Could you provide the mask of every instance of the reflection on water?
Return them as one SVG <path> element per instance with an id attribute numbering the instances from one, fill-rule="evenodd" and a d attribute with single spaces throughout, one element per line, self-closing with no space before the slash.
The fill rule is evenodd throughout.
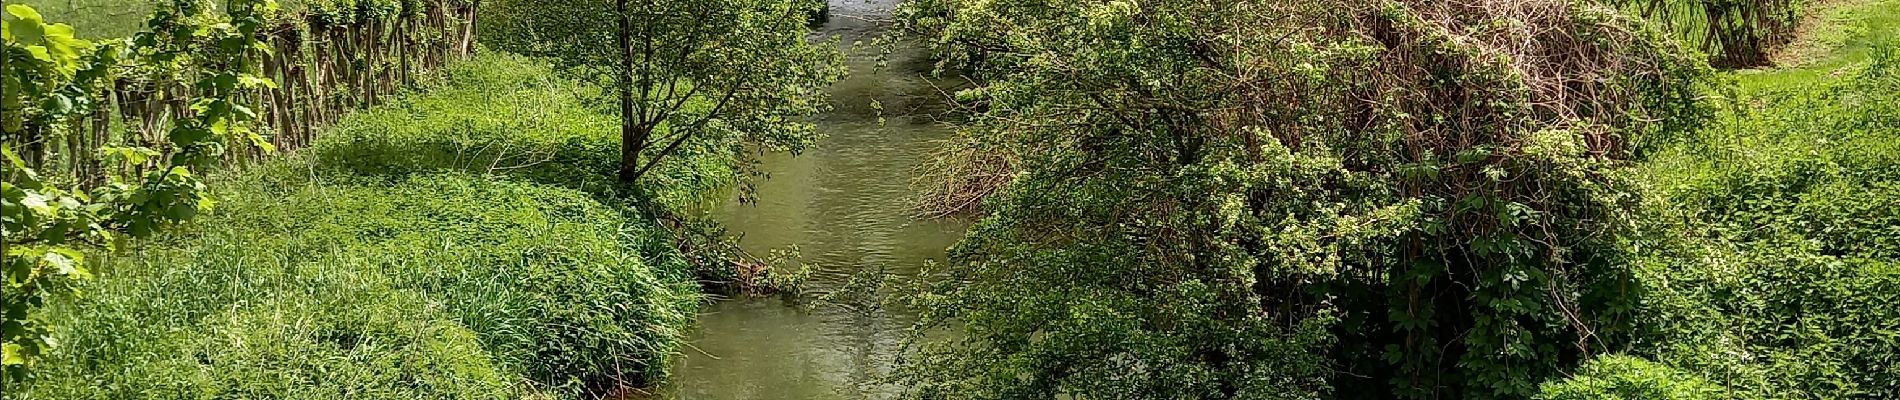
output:
<path id="1" fill-rule="evenodd" d="M 940 258 L 966 227 L 959 221 L 917 221 L 910 218 L 911 179 L 916 168 L 948 131 L 931 117 L 942 108 L 942 96 L 918 66 L 926 64 L 915 51 L 893 53 L 889 70 L 875 70 L 876 52 L 864 49 L 848 56 L 852 74 L 832 88 L 834 111 L 822 117 L 818 128 L 829 136 L 817 148 L 797 157 L 776 153 L 761 160 L 771 179 L 759 183 L 757 204 L 728 203 L 718 212 L 730 230 L 743 235 L 742 245 L 756 254 L 797 245 L 805 262 L 816 265 L 807 290 L 821 293 L 834 289 L 859 270 L 880 268 L 907 276 L 927 260 Z M 880 377 L 889 371 L 909 324 L 902 316 L 880 312 L 861 312 L 829 307 L 804 310 L 770 299 L 723 301 L 706 306 L 667 392 L 680 399 L 852 399 L 889 397 L 892 389 L 879 384 Z M 832 0 L 833 19 L 819 32 L 842 37 L 846 45 L 857 40 L 868 42 L 882 31 L 875 19 L 887 19 L 896 0 Z M 887 121 L 880 125 L 872 101 L 880 102 Z"/>

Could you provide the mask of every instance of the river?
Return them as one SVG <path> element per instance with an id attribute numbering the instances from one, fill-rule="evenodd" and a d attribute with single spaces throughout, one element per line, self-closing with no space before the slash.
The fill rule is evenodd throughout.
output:
<path id="1" fill-rule="evenodd" d="M 943 95 L 926 75 L 930 64 L 913 45 L 890 55 L 887 69 L 877 69 L 878 52 L 873 49 L 850 50 L 852 41 L 869 42 L 885 31 L 891 10 L 899 0 L 831 0 L 832 17 L 817 34 L 842 37 L 851 74 L 831 89 L 834 109 L 821 117 L 817 128 L 828 136 L 815 149 L 798 156 L 775 154 L 762 158 L 769 179 L 759 182 L 756 205 L 731 200 L 716 213 L 747 250 L 759 255 L 796 245 L 803 261 L 815 267 L 806 287 L 809 296 L 834 290 L 859 271 L 880 269 L 899 276 L 911 275 L 928 260 L 940 260 L 967 227 L 962 221 L 922 220 L 911 218 L 912 180 L 918 166 L 951 130 L 933 118 L 943 110 Z M 891 397 L 894 389 L 879 382 L 890 370 L 911 321 L 899 313 L 823 306 L 796 307 L 776 298 L 721 300 L 705 307 L 682 360 L 675 365 L 666 392 L 676 399 L 734 400 L 749 399 L 870 399 Z"/>

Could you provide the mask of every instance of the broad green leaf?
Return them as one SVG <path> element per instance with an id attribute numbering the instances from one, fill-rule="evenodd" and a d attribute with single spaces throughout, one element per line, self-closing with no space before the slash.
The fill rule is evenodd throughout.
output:
<path id="1" fill-rule="evenodd" d="M 258 148 L 265 153 L 276 153 L 276 147 L 272 144 L 268 138 L 260 134 L 252 133 L 247 135 L 252 145 Z"/>
<path id="2" fill-rule="evenodd" d="M 45 259 L 48 264 L 56 267 L 59 273 L 76 279 L 90 279 L 91 275 L 83 265 L 84 255 L 79 250 L 57 247 L 46 253 Z"/>
<path id="3" fill-rule="evenodd" d="M 239 82 L 241 87 L 250 89 L 263 88 L 277 89 L 279 87 L 273 80 L 256 75 L 250 74 L 244 74 L 239 76 Z"/>
<path id="4" fill-rule="evenodd" d="M 62 275 L 68 275 L 76 269 L 75 260 L 59 252 L 48 251 L 42 257 L 42 262 L 53 267 L 55 271 Z"/>
<path id="5" fill-rule="evenodd" d="M 178 202 L 171 205 L 167 210 L 165 216 L 170 219 L 176 221 L 186 221 L 195 217 L 198 211 L 193 203 Z"/>
<path id="6" fill-rule="evenodd" d="M 23 4 L 10 4 L 5 7 L 7 12 L 19 20 L 37 23 L 43 20 L 43 16 L 30 6 Z"/>
<path id="7" fill-rule="evenodd" d="M 26 359 L 23 354 L 22 347 L 16 343 L 6 343 L 0 346 L 0 365 L 22 365 L 26 363 Z M 9 10 L 13 7 L 9 5 Z"/>
<path id="8" fill-rule="evenodd" d="M 57 207 L 53 206 L 43 194 L 36 191 L 28 191 L 20 202 L 24 206 L 37 214 L 50 216 L 57 213 Z"/>

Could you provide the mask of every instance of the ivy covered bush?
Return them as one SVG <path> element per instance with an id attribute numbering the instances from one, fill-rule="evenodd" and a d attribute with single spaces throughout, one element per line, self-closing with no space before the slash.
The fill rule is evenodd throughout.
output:
<path id="1" fill-rule="evenodd" d="M 966 141 L 999 147 L 1013 168 L 1012 179 L 980 205 L 984 216 L 953 252 L 952 280 L 917 298 L 928 325 L 956 321 L 964 335 L 928 343 L 901 375 L 918 398 L 1044 398 L 1060 394 L 1091 398 L 1527 398 L 1589 357 L 1630 346 L 1640 293 L 1621 241 L 1632 234 L 1637 197 L 1625 169 L 1650 149 L 1681 140 L 1713 114 L 1701 96 L 1713 83 L 1705 63 L 1647 25 L 1607 8 L 1567 1 L 1488 2 L 1481 5 L 1424 1 L 1282 3 L 1259 1 L 942 1 L 914 2 L 906 23 L 933 40 L 946 68 L 965 71 L 982 84 L 957 95 L 976 112 Z"/>

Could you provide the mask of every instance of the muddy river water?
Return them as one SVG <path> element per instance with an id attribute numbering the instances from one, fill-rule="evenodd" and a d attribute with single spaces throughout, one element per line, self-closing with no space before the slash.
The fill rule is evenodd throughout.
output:
<path id="1" fill-rule="evenodd" d="M 907 276 L 929 260 L 939 260 L 966 228 L 965 222 L 912 219 L 913 178 L 919 165 L 950 129 L 936 120 L 945 103 L 938 84 L 926 78 L 930 63 L 912 46 L 889 54 L 886 68 L 877 68 L 878 50 L 849 48 L 853 41 L 869 42 L 883 33 L 897 0 L 831 0 L 832 16 L 818 34 L 843 38 L 851 75 L 830 89 L 835 109 L 820 118 L 818 128 L 829 136 L 803 155 L 772 154 L 762 160 L 769 179 L 759 182 L 756 205 L 730 201 L 716 212 L 720 219 L 754 255 L 796 245 L 803 261 L 814 266 L 805 290 L 813 295 L 835 290 L 860 270 L 879 270 Z M 874 399 L 891 397 L 893 389 L 880 380 L 890 370 L 904 340 L 909 320 L 900 313 L 821 306 L 795 307 L 780 299 L 721 300 L 706 306 L 665 391 L 670 398 L 720 400 L 765 399 Z"/>

